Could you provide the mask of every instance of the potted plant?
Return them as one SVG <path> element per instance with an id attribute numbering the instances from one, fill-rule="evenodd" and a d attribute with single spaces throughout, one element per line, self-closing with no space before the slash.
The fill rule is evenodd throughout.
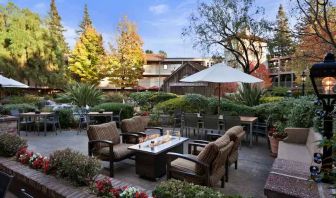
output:
<path id="1" fill-rule="evenodd" d="M 283 140 L 287 135 L 284 131 L 285 127 L 286 127 L 284 123 L 280 122 L 276 122 L 274 125 L 269 128 L 268 136 L 270 143 L 271 151 L 271 155 L 275 157 L 277 156 L 278 150 L 279 141 Z"/>

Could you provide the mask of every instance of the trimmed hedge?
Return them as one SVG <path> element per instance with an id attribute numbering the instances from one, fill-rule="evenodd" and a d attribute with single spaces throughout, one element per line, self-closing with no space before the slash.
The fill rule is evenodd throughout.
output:
<path id="1" fill-rule="evenodd" d="M 79 127 L 77 126 L 76 126 L 76 122 L 73 115 L 73 111 L 70 109 L 61 109 L 57 111 L 59 112 L 59 119 L 62 130 L 63 129 L 71 128 L 72 127 Z"/>
<path id="2" fill-rule="evenodd" d="M 0 134 L 0 156 L 8 157 L 12 157 L 13 156 L 17 153 L 20 148 L 28 146 L 27 145 L 27 141 L 17 135 L 15 135 L 7 133 L 2 133 L 4 134 Z"/>
<path id="3" fill-rule="evenodd" d="M 5 114 L 9 115 L 11 110 L 18 109 L 20 113 L 24 112 L 28 112 L 35 111 L 37 108 L 38 107 L 32 104 L 24 103 L 20 104 L 9 104 L 3 105 L 1 110 L 1 114 Z"/>
<path id="4" fill-rule="evenodd" d="M 170 180 L 162 182 L 157 186 L 156 187 L 152 193 L 153 197 L 160 198 L 173 198 L 177 197 L 194 198 L 241 198 L 241 196 L 226 196 L 220 192 L 208 187 L 197 185 L 190 183 L 173 179 Z"/>
<path id="5" fill-rule="evenodd" d="M 129 105 L 120 103 L 104 103 L 97 105 L 92 108 L 91 111 L 99 111 L 100 109 L 104 109 L 104 111 L 111 111 L 115 113 L 113 114 L 118 114 L 121 108 L 122 110 L 121 119 L 125 119 L 133 117 L 134 111 L 133 107 Z"/>
<path id="6" fill-rule="evenodd" d="M 37 105 L 43 101 L 44 99 L 45 98 L 33 95 L 27 94 L 28 95 L 20 96 L 10 96 L 10 97 L 5 99 L 5 103 L 12 104 L 18 104 L 27 103 L 35 105 Z"/>
<path id="7" fill-rule="evenodd" d="M 147 91 L 145 92 L 139 92 L 131 93 L 129 97 L 133 100 L 136 104 L 145 108 L 151 108 L 157 104 L 174 98 L 177 98 L 177 95 L 171 93 L 161 92 L 153 92 Z"/>
<path id="8" fill-rule="evenodd" d="M 265 103 L 278 102 L 282 101 L 284 98 L 285 97 L 279 96 L 264 96 L 260 98 L 260 102 L 261 104 Z"/>

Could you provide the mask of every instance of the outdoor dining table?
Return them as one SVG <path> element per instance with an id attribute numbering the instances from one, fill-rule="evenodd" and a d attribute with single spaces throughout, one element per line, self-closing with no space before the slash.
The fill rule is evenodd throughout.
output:
<path id="1" fill-rule="evenodd" d="M 239 115 L 241 124 L 245 124 L 249 125 L 250 129 L 249 131 L 250 135 L 249 143 L 251 147 L 252 145 L 252 139 L 253 129 L 253 125 L 258 119 L 258 117 L 244 116 L 240 116 Z M 219 118 L 219 120 L 223 120 L 223 115 L 220 115 Z M 198 115 L 199 119 L 200 118 L 202 117 Z"/>
<path id="2" fill-rule="evenodd" d="M 113 121 L 113 112 L 90 112 L 87 114 L 88 122 L 89 124 L 91 119 L 92 118 L 97 117 L 101 117 L 110 118 L 111 121 Z"/>
<path id="3" fill-rule="evenodd" d="M 20 113 L 19 115 L 21 120 L 21 118 L 34 118 L 34 120 L 40 120 L 41 117 L 43 119 L 44 127 L 44 133 L 46 137 L 47 125 L 47 119 L 48 117 L 52 117 L 54 114 L 54 112 L 38 112 L 40 113 L 32 112 L 28 112 L 26 113 Z M 20 129 L 20 125 L 18 128 Z"/>

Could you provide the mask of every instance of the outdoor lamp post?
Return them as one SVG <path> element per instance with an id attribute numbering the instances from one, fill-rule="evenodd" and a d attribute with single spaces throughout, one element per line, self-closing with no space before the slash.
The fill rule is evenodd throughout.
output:
<path id="1" fill-rule="evenodd" d="M 322 133 L 324 137 L 328 139 L 332 138 L 333 134 L 332 130 L 333 126 L 332 122 L 333 118 L 332 113 L 334 109 L 334 105 L 336 101 L 336 67 L 335 56 L 329 52 L 325 58 L 323 63 L 318 63 L 313 65 L 310 70 L 310 76 L 314 90 L 318 98 L 323 106 L 323 112 L 319 112 L 320 117 L 323 118 L 323 129 Z M 321 168 L 322 172 L 326 174 L 331 173 L 333 160 L 332 157 L 332 147 L 323 146 L 323 150 L 322 161 L 322 166 Z"/>
<path id="2" fill-rule="evenodd" d="M 307 74 L 306 76 L 305 71 L 304 69 L 301 75 L 302 87 L 302 96 L 306 95 L 305 94 L 305 86 L 306 78 Z"/>

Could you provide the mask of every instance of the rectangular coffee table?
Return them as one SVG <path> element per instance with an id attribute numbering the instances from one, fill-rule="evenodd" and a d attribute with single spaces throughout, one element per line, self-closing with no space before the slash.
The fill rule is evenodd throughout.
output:
<path id="1" fill-rule="evenodd" d="M 137 144 L 129 147 L 128 149 L 135 151 L 136 174 L 140 175 L 139 176 L 155 180 L 153 179 L 159 178 L 166 174 L 166 153 L 169 152 L 183 153 L 183 143 L 188 140 L 188 138 L 172 136 L 171 140 L 165 143 L 150 148 L 149 145 L 152 140 L 156 142 L 161 140 L 166 136 L 162 136 L 139 144 Z"/>

